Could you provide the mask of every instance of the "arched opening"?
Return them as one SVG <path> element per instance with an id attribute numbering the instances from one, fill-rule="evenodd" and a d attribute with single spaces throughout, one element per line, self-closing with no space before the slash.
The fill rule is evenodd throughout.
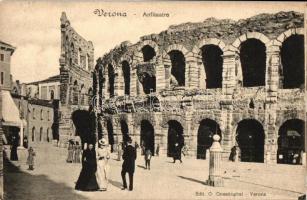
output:
<path id="1" fill-rule="evenodd" d="M 120 122 L 122 135 L 123 137 L 123 142 L 126 143 L 129 137 L 129 129 L 127 124 L 126 121 L 122 120 Z"/>
<path id="2" fill-rule="evenodd" d="M 223 52 L 218 46 L 214 45 L 206 45 L 201 48 L 202 54 L 202 61 L 205 69 L 206 77 L 206 88 L 221 88 L 222 86 L 222 75 L 223 61 L 223 57 L 222 59 Z"/>
<path id="3" fill-rule="evenodd" d="M 200 123 L 198 131 L 197 144 L 197 159 L 207 159 L 206 151 L 212 146 L 213 140 L 213 135 L 217 134 L 221 137 L 221 131 L 219 126 L 217 122 L 213 120 L 209 119 L 205 119 L 200 122 Z M 221 142 L 221 138 L 220 139 Z"/>
<path id="4" fill-rule="evenodd" d="M 140 144 L 143 144 L 145 147 L 145 149 L 149 149 L 152 153 L 153 156 L 154 154 L 154 129 L 152 125 L 149 121 L 145 120 L 142 120 L 141 123 L 141 134 L 140 132 L 141 137 Z"/>
<path id="5" fill-rule="evenodd" d="M 33 143 L 35 140 L 35 127 L 33 127 L 32 130 L 31 139 Z"/>
<path id="6" fill-rule="evenodd" d="M 83 64 L 82 57 L 82 51 L 80 47 L 78 50 L 78 63 L 79 67 L 83 67 L 82 64 Z"/>
<path id="7" fill-rule="evenodd" d="M 264 130 L 262 124 L 257 121 L 253 119 L 246 119 L 239 122 L 236 132 L 236 139 L 240 150 L 241 156 L 241 161 L 244 162 L 264 162 L 264 143 L 265 137 Z"/>
<path id="8" fill-rule="evenodd" d="M 73 104 L 78 104 L 79 100 L 79 88 L 77 80 L 74 81 L 73 92 Z"/>
<path id="9" fill-rule="evenodd" d="M 281 56 L 282 68 L 283 72 L 281 73 L 281 77 L 283 77 L 283 88 L 288 89 L 295 88 L 299 88 L 303 85 L 305 81 L 304 58 L 304 36 L 302 35 L 292 35 L 283 42 L 281 50 Z"/>
<path id="10" fill-rule="evenodd" d="M 114 150 L 113 148 L 114 144 L 114 136 L 112 123 L 109 119 L 107 122 L 107 126 L 108 138 L 109 141 L 108 141 L 111 146 L 111 152 L 115 151 Z"/>
<path id="11" fill-rule="evenodd" d="M 124 87 L 125 95 L 130 95 L 130 66 L 128 62 L 127 61 L 123 61 L 122 64 L 122 68 L 124 80 Z"/>
<path id="12" fill-rule="evenodd" d="M 148 73 L 145 72 L 141 75 L 143 76 L 142 79 L 143 92 L 146 94 L 149 94 L 153 92 L 156 92 L 156 77 L 152 75 L 151 77 Z"/>
<path id="13" fill-rule="evenodd" d="M 77 110 L 73 112 L 71 117 L 73 122 L 74 128 L 75 126 L 75 131 L 74 135 L 76 136 L 80 136 L 82 145 L 82 149 L 84 147 L 84 143 L 90 143 L 95 144 L 96 140 L 95 132 L 96 130 L 96 123 L 94 112 L 92 112 L 85 110 Z"/>
<path id="14" fill-rule="evenodd" d="M 172 157 L 176 154 L 175 144 L 178 143 L 179 146 L 183 147 L 184 144 L 183 129 L 182 125 L 177 121 L 175 120 L 170 120 L 168 123 L 168 141 L 167 152 L 167 156 Z"/>
<path id="15" fill-rule="evenodd" d="M 144 62 L 146 62 L 151 61 L 156 55 L 156 51 L 155 53 L 154 47 L 153 49 L 150 45 L 146 45 L 141 49 L 143 54 L 143 58 Z"/>
<path id="16" fill-rule="evenodd" d="M 108 72 L 109 86 L 109 90 L 110 98 L 114 96 L 114 90 L 115 74 L 114 69 L 112 65 L 110 63 L 108 66 Z"/>
<path id="17" fill-rule="evenodd" d="M 302 164 L 302 154 L 305 150 L 305 136 L 304 129 L 305 125 L 304 121 L 297 119 L 291 119 L 283 123 L 279 130 L 278 144 L 277 157 L 277 163 L 290 164 Z"/>
<path id="18" fill-rule="evenodd" d="M 43 128 L 41 126 L 40 130 L 39 141 L 41 142 L 42 141 L 43 133 Z"/>
<path id="19" fill-rule="evenodd" d="M 241 44 L 240 49 L 240 59 L 242 68 L 243 78 L 243 87 L 248 87 L 263 86 L 265 85 L 265 81 L 266 59 L 266 48 L 264 44 L 259 40 L 255 39 L 248 39 Z"/>
<path id="20" fill-rule="evenodd" d="M 173 50 L 169 52 L 172 68 L 171 66 L 171 85 L 176 86 L 185 86 L 185 58 L 182 52 L 177 50 Z"/>

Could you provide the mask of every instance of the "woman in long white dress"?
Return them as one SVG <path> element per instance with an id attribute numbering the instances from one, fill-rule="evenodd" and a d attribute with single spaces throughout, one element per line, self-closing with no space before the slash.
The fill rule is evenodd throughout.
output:
<path id="1" fill-rule="evenodd" d="M 102 191 L 106 191 L 108 186 L 109 168 L 109 162 L 108 164 L 110 157 L 110 150 L 106 141 L 103 137 L 98 143 L 98 148 L 96 151 L 97 165 L 97 169 L 96 173 L 97 181 L 99 188 Z"/>

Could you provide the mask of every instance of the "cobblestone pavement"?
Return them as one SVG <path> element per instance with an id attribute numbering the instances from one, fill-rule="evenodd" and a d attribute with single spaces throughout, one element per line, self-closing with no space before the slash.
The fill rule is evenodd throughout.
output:
<path id="1" fill-rule="evenodd" d="M 50 144 L 36 145 L 35 149 L 37 153 L 35 171 L 27 171 L 26 158 L 27 151 L 23 150 L 19 150 L 19 161 L 15 162 L 5 162 L 4 188 L 5 192 L 5 199 L 28 200 L 57 199 L 63 199 L 67 200 L 74 199 L 82 200 L 97 199 L 215 199 L 257 199 L 261 200 L 266 199 L 287 200 L 296 199 L 304 194 L 305 190 L 304 185 L 304 177 L 305 171 L 302 166 L 282 165 L 271 165 L 252 163 L 237 163 L 223 162 L 224 180 L 224 187 L 213 187 L 207 186 L 205 182 L 208 176 L 208 162 L 204 160 L 199 160 L 192 158 L 183 158 L 183 164 L 177 163 L 173 164 L 171 158 L 161 157 L 153 157 L 150 171 L 144 169 L 144 159 L 138 154 L 136 165 L 135 182 L 133 191 L 123 191 L 120 189 L 121 185 L 121 178 L 120 174 L 122 162 L 117 161 L 115 153 L 112 155 L 110 181 L 108 191 L 104 192 L 89 192 L 75 191 L 74 186 L 79 174 L 81 168 L 81 164 L 69 164 L 65 162 L 66 156 L 66 149 L 54 147 Z M 263 196 L 256 196 L 251 194 L 257 194 Z"/>

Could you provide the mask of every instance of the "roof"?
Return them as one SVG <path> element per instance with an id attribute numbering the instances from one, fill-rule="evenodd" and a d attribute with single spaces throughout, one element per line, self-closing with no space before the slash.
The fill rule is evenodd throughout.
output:
<path id="1" fill-rule="evenodd" d="M 52 76 L 46 79 L 39 81 L 32 82 L 25 84 L 28 85 L 36 85 L 42 83 L 55 82 L 60 81 L 60 75 L 54 75 L 56 76 Z"/>
<path id="2" fill-rule="evenodd" d="M 13 54 L 16 48 L 16 47 L 13 46 L 7 43 L 0 40 L 0 48 L 2 49 L 11 51 L 11 54 Z"/>

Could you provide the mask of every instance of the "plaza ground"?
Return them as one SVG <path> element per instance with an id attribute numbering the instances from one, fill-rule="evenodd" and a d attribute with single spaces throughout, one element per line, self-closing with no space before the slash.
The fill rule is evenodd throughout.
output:
<path id="1" fill-rule="evenodd" d="M 19 150 L 19 161 L 5 161 L 4 170 L 4 184 L 5 200 L 13 199 L 16 200 L 41 200 L 45 199 L 52 200 L 66 200 L 75 199 L 79 200 L 102 199 L 215 199 L 255 199 L 263 200 L 263 199 L 286 200 L 297 199 L 305 193 L 304 180 L 305 170 L 302 166 L 253 163 L 242 163 L 223 162 L 224 182 L 224 187 L 212 187 L 205 184 L 208 177 L 208 161 L 183 157 L 183 163 L 172 163 L 172 159 L 163 156 L 157 157 L 153 157 L 150 171 L 144 169 L 144 158 L 138 154 L 136 165 L 136 171 L 134 177 L 134 191 L 121 191 L 121 178 L 120 174 L 122 161 L 116 161 L 117 155 L 113 153 L 110 162 L 111 167 L 110 176 L 110 181 L 108 191 L 104 192 L 85 192 L 73 190 L 81 169 L 81 164 L 76 164 L 66 163 L 67 150 L 62 148 L 55 147 L 50 144 L 39 144 L 34 146 L 37 153 L 36 160 L 35 171 L 27 171 L 26 158 L 27 154 L 26 150 Z M 257 194 L 263 196 L 256 196 L 251 194 Z M 9 156 L 9 150 L 7 149 L 7 153 Z"/>

